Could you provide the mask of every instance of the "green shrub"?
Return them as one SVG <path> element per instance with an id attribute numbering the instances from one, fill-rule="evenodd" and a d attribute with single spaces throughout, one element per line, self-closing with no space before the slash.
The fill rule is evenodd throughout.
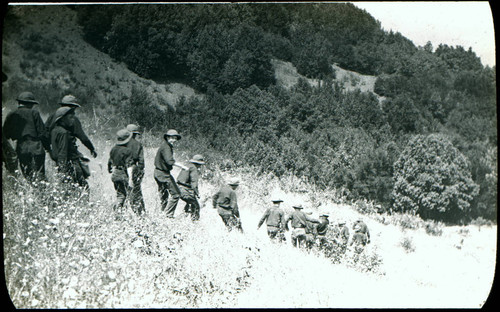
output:
<path id="1" fill-rule="evenodd" d="M 426 221 L 428 222 L 425 222 L 425 230 L 427 234 L 435 236 L 441 236 L 443 232 L 443 224 L 439 222 L 430 221 Z"/>
<path id="2" fill-rule="evenodd" d="M 404 237 L 400 243 L 400 246 L 402 246 L 404 250 L 408 253 L 414 252 L 416 249 L 416 248 L 411 238 L 409 237 Z"/>
<path id="3" fill-rule="evenodd" d="M 411 140 L 394 165 L 394 176 L 395 182 L 393 191 L 394 207 L 396 211 L 416 213 L 424 219 L 443 220 L 451 222 L 460 222 L 467 218 L 470 208 L 470 203 L 478 193 L 478 186 L 473 182 L 466 158 L 441 134 L 432 134 L 427 136 L 420 135 L 416 136 Z"/>

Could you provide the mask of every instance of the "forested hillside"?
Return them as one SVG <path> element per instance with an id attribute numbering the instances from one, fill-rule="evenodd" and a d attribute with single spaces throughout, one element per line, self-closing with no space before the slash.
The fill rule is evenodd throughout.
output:
<path id="1" fill-rule="evenodd" d="M 86 40 L 141 75 L 163 81 L 183 81 L 208 95 L 203 101 L 181 101 L 169 125 L 209 142 L 210 147 L 225 154 L 236 164 L 254 164 L 257 170 L 281 175 L 287 171 L 304 177 L 323 188 L 334 188 L 350 199 L 368 198 L 391 208 L 394 201 L 393 184 L 400 177 L 394 175 L 393 165 L 412 136 L 440 133 L 467 158 L 468 163 L 463 174 L 472 178 L 467 180 L 476 193 L 462 208 L 468 218 L 496 218 L 496 152 L 497 144 L 496 103 L 496 68 L 484 67 L 473 50 L 444 45 L 417 47 L 401 34 L 382 30 L 379 22 L 367 13 L 349 4 L 255 4 L 205 5 L 188 4 L 184 5 L 137 5 L 100 7 L 82 6 L 77 7 Z M 376 93 L 387 98 L 380 107 L 374 96 L 357 91 L 349 92 L 332 83 L 334 63 L 346 69 L 378 76 L 375 86 Z M 276 86 L 272 59 L 291 62 L 303 76 L 322 79 L 325 83 L 317 88 L 302 82 L 288 92 Z M 441 191 L 450 184 L 446 177 L 427 181 Z M 152 127 L 154 122 L 140 121 Z M 455 188 L 455 196 L 462 191 Z"/>
<path id="2" fill-rule="evenodd" d="M 129 94 L 116 93 L 105 99 L 93 99 L 94 105 L 119 107 L 116 117 L 135 122 L 151 131 L 163 131 L 165 127 L 180 129 L 201 149 L 223 162 L 228 168 L 243 165 L 253 165 L 256 171 L 281 175 L 288 173 L 301 177 L 321 188 L 353 201 L 366 199 L 381 204 L 384 208 L 416 213 L 445 221 L 466 222 L 479 217 L 496 219 L 497 150 L 496 68 L 484 67 L 473 50 L 445 45 L 417 47 L 399 33 L 384 31 L 372 16 L 350 4 L 308 4 L 252 4 L 98 5 L 67 6 L 76 12 L 85 40 L 118 62 L 122 62 L 139 76 L 160 83 L 183 82 L 205 96 L 180 98 L 173 109 L 159 111 L 157 88 L 152 91 L 135 84 Z M 396 161 L 409 166 L 420 159 L 400 159 L 416 135 L 439 134 L 440 147 L 427 151 L 440 157 L 448 143 L 453 145 L 452 156 L 442 158 L 452 162 L 457 157 L 466 157 L 456 176 L 450 164 L 443 164 L 444 170 L 427 173 L 422 185 L 413 185 L 415 178 L 404 168 L 394 171 Z M 336 67 L 377 77 L 374 87 L 375 94 L 347 88 L 336 77 Z M 276 60 L 292 63 L 303 77 L 318 79 L 322 82 L 314 86 L 301 80 L 291 88 L 284 89 L 276 83 Z M 394 186 L 397 180 L 405 188 L 417 187 L 420 191 L 412 195 L 399 193 Z M 406 205 L 396 204 L 399 195 L 405 197 Z M 437 214 L 420 210 L 441 209 Z M 108 79 L 110 89 L 117 82 Z M 460 209 L 459 217 L 449 214 Z M 121 79 L 116 86 L 124 85 Z"/>

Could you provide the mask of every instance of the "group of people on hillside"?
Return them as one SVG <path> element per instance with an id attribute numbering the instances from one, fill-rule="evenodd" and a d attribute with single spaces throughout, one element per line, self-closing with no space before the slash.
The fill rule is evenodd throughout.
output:
<path id="1" fill-rule="evenodd" d="M 28 182 L 46 181 L 45 166 L 46 152 L 55 163 L 64 182 L 74 183 L 85 189 L 88 189 L 87 178 L 91 175 L 88 164 L 89 159 L 83 156 L 78 150 L 76 143 L 77 138 L 89 149 L 92 156 L 97 158 L 97 153 L 92 143 L 83 130 L 80 121 L 75 114 L 75 109 L 80 107 L 73 95 L 65 95 L 60 102 L 60 107 L 44 123 L 38 111 L 32 108 L 39 103 L 31 92 L 22 92 L 17 98 L 18 106 L 16 110 L 9 113 L 6 117 L 2 130 L 2 160 L 11 174 L 16 175 L 18 167 Z M 8 140 L 17 141 L 15 150 Z"/>
<path id="2" fill-rule="evenodd" d="M 302 205 L 293 205 L 294 210 L 290 214 L 286 215 L 284 211 L 280 206 L 283 200 L 279 198 L 275 198 L 271 200 L 273 205 L 266 209 L 257 226 L 258 230 L 266 221 L 268 237 L 272 240 L 282 242 L 286 240 L 284 232 L 289 230 L 289 223 L 292 229 L 291 238 L 294 247 L 304 247 L 309 249 L 316 245 L 320 249 L 327 248 L 334 246 L 343 254 L 348 246 L 354 246 L 355 252 L 361 253 L 366 245 L 370 242 L 370 234 L 367 226 L 360 217 L 353 225 L 354 233 L 351 240 L 348 228 L 345 221 L 340 221 L 337 226 L 330 226 L 329 215 L 326 213 L 320 214 L 319 219 L 312 218 L 310 214 L 304 212 Z"/>
<path id="3" fill-rule="evenodd" d="M 17 98 L 18 108 L 6 116 L 2 131 L 2 159 L 10 173 L 17 174 L 18 163 L 24 177 L 30 182 L 45 180 L 45 153 L 47 152 L 55 163 L 62 182 L 88 190 L 87 178 L 90 176 L 89 161 L 78 149 L 76 138 L 89 149 L 91 155 L 96 159 L 97 155 L 95 148 L 83 129 L 80 121 L 74 111 L 81 106 L 74 95 L 65 95 L 60 102 L 60 106 L 44 123 L 38 111 L 32 109 L 38 102 L 31 92 L 23 92 Z M 156 153 L 154 161 L 154 176 L 160 196 L 161 208 L 167 218 L 173 218 L 179 199 L 185 202 L 184 212 L 191 215 L 193 221 L 199 220 L 200 216 L 199 192 L 198 187 L 201 166 L 205 164 L 203 156 L 199 154 L 194 155 L 186 166 L 174 159 L 174 147 L 182 136 L 174 129 L 170 129 L 163 136 L 163 141 Z M 130 124 L 117 132 L 115 144 L 110 151 L 107 168 L 116 192 L 116 201 L 113 206 L 117 219 L 121 218 L 125 204 L 128 200 L 132 209 L 139 216 L 146 212 L 141 186 L 144 175 L 145 163 L 143 146 L 138 138 L 141 134 L 138 124 Z M 289 231 L 289 222 L 292 229 L 291 238 L 293 246 L 310 248 L 316 243 L 320 249 L 334 242 L 341 250 L 345 250 L 349 241 L 349 231 L 344 221 L 332 228 L 327 214 L 321 214 L 317 220 L 304 213 L 301 205 L 293 206 L 294 211 L 287 216 L 279 205 L 284 201 L 274 197 L 272 206 L 267 209 L 257 225 L 258 230 L 265 221 L 269 237 L 280 242 L 285 241 L 284 231 Z M 212 196 L 212 205 L 229 231 L 236 229 L 243 232 L 235 189 L 239 186 L 238 178 L 232 178 Z M 355 251 L 361 252 L 366 244 L 370 242 L 370 236 L 367 225 L 359 219 L 353 226 L 355 232 L 350 241 L 350 245 L 355 245 Z M 171 172 L 174 166 L 179 167 L 181 171 L 175 180 Z M 16 148 L 12 148 L 7 139 L 17 141 Z"/>

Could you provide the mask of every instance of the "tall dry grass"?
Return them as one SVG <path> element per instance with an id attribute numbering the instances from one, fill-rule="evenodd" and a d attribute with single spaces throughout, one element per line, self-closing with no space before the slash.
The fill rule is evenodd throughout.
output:
<path id="1" fill-rule="evenodd" d="M 189 308 L 280 307 L 284 308 L 355 307 L 467 307 L 480 305 L 488 290 L 493 260 L 491 234 L 496 232 L 496 227 L 486 226 L 455 230 L 438 224 L 427 224 L 412 216 L 376 215 L 369 208 L 364 216 L 372 234 L 372 242 L 359 258 L 351 250 L 336 263 L 320 252 L 294 249 L 291 245 L 289 231 L 286 244 L 276 244 L 269 241 L 264 227 L 257 231 L 258 220 L 276 194 L 282 197 L 284 210 L 290 213 L 292 205 L 301 204 L 315 217 L 321 212 L 329 212 L 331 221 L 345 220 L 349 225 L 360 216 L 359 208 L 338 204 L 343 199 L 334 193 L 322 192 L 299 178 L 288 176 L 279 179 L 272 175 L 258 175 L 253 168 L 226 168 L 220 155 L 207 154 L 208 164 L 204 166 L 200 186 L 202 208 L 200 221 L 194 223 L 182 213 L 183 201 L 179 202 L 174 220 L 167 220 L 161 211 L 157 187 L 153 177 L 153 159 L 162 138 L 146 130 L 142 139 L 145 146 L 146 172 L 142 186 L 147 213 L 144 217 L 137 217 L 127 206 L 123 220 L 116 220 L 112 209 L 115 193 L 106 166 L 117 127 L 107 130 L 101 126 L 102 120 L 88 118 L 84 124 L 85 128 L 98 130 L 91 137 L 98 152 L 96 159 L 91 158 L 90 201 L 86 202 L 80 195 L 68 196 L 56 181 L 52 161 L 47 159 L 48 183 L 34 187 L 10 181 L 2 170 L 4 259 L 6 284 L 12 302 L 18 308 Z M 211 197 L 229 176 L 240 176 L 241 184 L 237 191 L 244 233 L 227 232 L 216 211 L 211 208 Z M 194 153 L 208 151 L 203 145 L 191 146 L 189 137 L 184 137 L 175 153 L 176 160 L 187 162 Z M 459 276 L 467 285 L 455 291 L 459 297 L 450 292 Z M 81 147 L 81 151 L 88 156 L 88 151 Z M 405 237 L 411 246 L 403 244 Z"/>

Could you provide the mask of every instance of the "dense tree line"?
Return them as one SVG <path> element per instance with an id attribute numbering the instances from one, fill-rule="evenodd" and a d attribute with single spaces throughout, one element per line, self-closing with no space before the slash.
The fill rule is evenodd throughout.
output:
<path id="1" fill-rule="evenodd" d="M 428 218 L 457 222 L 479 217 L 496 219 L 497 150 L 496 97 L 496 68 L 484 67 L 473 51 L 445 45 L 417 47 L 401 34 L 382 30 L 379 23 L 367 13 L 349 4 L 278 4 L 146 5 L 76 6 L 86 40 L 142 76 L 160 81 L 183 81 L 207 95 L 203 100 L 183 100 L 169 116 L 170 125 L 205 141 L 213 149 L 225 153 L 238 164 L 254 165 L 259 170 L 280 175 L 288 172 L 305 177 L 320 187 L 341 189 L 351 199 L 366 198 L 403 211 L 410 211 Z M 378 76 L 374 91 L 387 99 L 381 103 L 374 94 L 344 91 L 339 85 L 329 83 L 334 76 L 330 66 L 334 62 L 347 69 Z M 314 88 L 302 80 L 289 91 L 275 85 L 271 59 L 289 60 L 304 76 L 323 79 L 326 83 Z M 424 202 L 403 200 L 404 188 L 412 188 L 414 181 L 432 182 L 437 195 Z M 421 150 L 429 157 L 439 156 L 448 172 L 427 172 L 419 166 L 429 160 L 425 157 L 415 158 L 413 151 Z M 148 116 L 147 95 L 135 89 L 130 104 L 138 116 Z M 459 213 L 436 215 L 440 209 Z M 420 184 L 418 192 L 427 192 L 427 186 Z"/>

